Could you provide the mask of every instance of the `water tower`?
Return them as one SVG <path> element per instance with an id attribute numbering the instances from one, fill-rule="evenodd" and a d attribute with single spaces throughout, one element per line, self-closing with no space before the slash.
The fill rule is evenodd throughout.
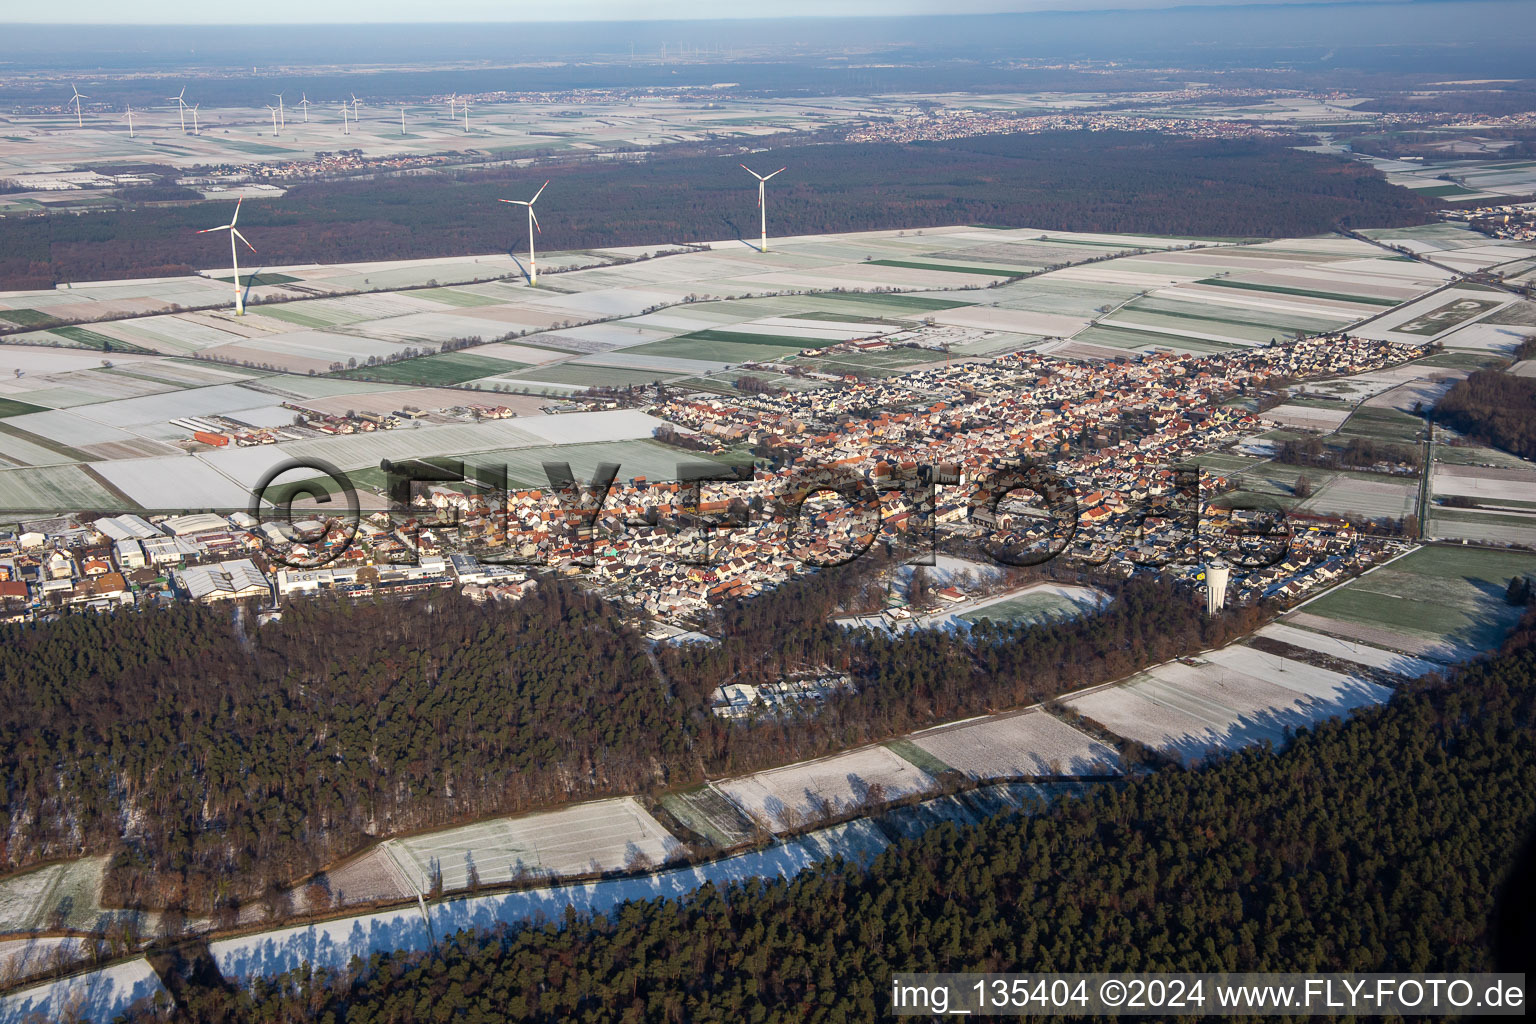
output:
<path id="1" fill-rule="evenodd" d="M 1216 562 L 1207 566 L 1205 570 L 1206 596 L 1207 614 L 1213 616 L 1222 610 L 1225 604 L 1227 588 L 1231 569 L 1224 563 Z"/>

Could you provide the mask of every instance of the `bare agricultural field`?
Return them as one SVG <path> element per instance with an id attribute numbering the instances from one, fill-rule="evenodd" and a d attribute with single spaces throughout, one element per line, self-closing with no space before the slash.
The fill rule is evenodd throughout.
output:
<path id="1" fill-rule="evenodd" d="M 382 847 L 376 846 L 363 854 L 325 871 L 319 879 L 336 905 L 344 905 L 412 898 L 416 892 L 393 859 Z"/>
<path id="2" fill-rule="evenodd" d="M 1074 775 L 1119 774 L 1121 767 L 1117 750 L 1083 733 L 1040 709 L 972 722 L 943 726 L 906 737 L 908 741 L 946 764 L 977 779 Z"/>
<path id="3" fill-rule="evenodd" d="M 1284 617 L 1284 624 L 1325 636 L 1366 643 L 1379 648 L 1403 652 L 1408 655 L 1449 664 L 1458 660 L 1462 652 L 1452 645 L 1430 637 L 1313 614 L 1305 611 L 1295 611 Z"/>
<path id="4" fill-rule="evenodd" d="M 507 882 L 522 874 L 568 876 L 611 871 L 663 863 L 681 846 L 635 799 L 624 797 L 575 805 L 551 812 L 490 820 L 454 829 L 387 841 L 383 847 L 421 889 L 429 889 L 434 871 L 441 870 L 444 890 L 468 889 L 472 870 L 482 883 Z"/>
<path id="5" fill-rule="evenodd" d="M 1319 431 L 1333 431 L 1349 417 L 1351 410 L 1350 406 L 1343 402 L 1339 402 L 1336 407 L 1324 408 L 1287 403 L 1268 410 L 1262 414 L 1263 418 L 1281 425 Z"/>
<path id="6" fill-rule="evenodd" d="M 43 510 L 80 509 L 122 510 L 123 501 L 82 467 L 73 464 L 0 470 L 0 509 L 12 510 L 17 509 Z"/>
<path id="7" fill-rule="evenodd" d="M 1430 661 L 1397 651 L 1385 649 L 1361 642 L 1327 635 L 1281 623 L 1272 623 L 1259 630 L 1256 635 L 1273 639 L 1335 658 L 1413 678 L 1441 670 L 1441 666 Z"/>
<path id="8" fill-rule="evenodd" d="M 1302 503 L 1302 508 L 1327 514 L 1347 516 L 1361 516 L 1373 519 L 1390 518 L 1399 519 L 1414 513 L 1417 506 L 1419 480 L 1415 477 L 1396 478 L 1386 477 L 1369 478 L 1341 473 L 1332 477 L 1314 494 Z"/>
<path id="9" fill-rule="evenodd" d="M 825 814 L 851 811 L 870 801 L 895 799 L 905 795 L 929 791 L 937 787 L 933 777 L 882 746 L 870 746 L 817 760 L 712 783 L 712 787 L 734 802 L 750 818 L 760 820 L 775 832 L 791 831 Z"/>
<path id="10" fill-rule="evenodd" d="M 1258 742 L 1281 743 L 1287 732 L 1362 706 L 1386 700 L 1390 692 L 1383 687 L 1249 649 L 1213 652 L 1192 663 L 1172 662 L 1140 674 L 1124 685 L 1099 690 L 1067 702 L 1068 706 L 1114 732 L 1193 763 L 1217 753 Z"/>
<path id="11" fill-rule="evenodd" d="M 1432 483 L 1434 494 L 1462 495 L 1495 504 L 1501 501 L 1536 501 L 1536 466 L 1526 469 L 1449 465 L 1436 462 Z"/>

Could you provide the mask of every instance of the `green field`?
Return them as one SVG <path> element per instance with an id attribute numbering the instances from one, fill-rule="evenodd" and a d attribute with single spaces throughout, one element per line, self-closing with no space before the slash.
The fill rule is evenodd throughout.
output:
<path id="1" fill-rule="evenodd" d="M 760 335 L 714 329 L 707 329 L 626 349 L 626 354 L 732 363 L 751 361 L 770 361 L 823 344 L 814 339 L 774 335 Z"/>
<path id="2" fill-rule="evenodd" d="M 452 288 L 443 287 L 416 290 L 411 293 L 414 297 L 425 298 L 455 307 L 470 307 L 499 304 L 503 300 Z"/>
<path id="3" fill-rule="evenodd" d="M 1361 406 L 1339 426 L 1337 433 L 1342 436 L 1357 436 L 1412 445 L 1418 443 L 1418 437 L 1425 425 L 1421 418 L 1395 409 L 1367 407 Z"/>
<path id="4" fill-rule="evenodd" d="M 629 385 L 648 385 L 660 380 L 665 381 L 677 378 L 680 373 L 648 370 L 629 367 L 615 367 L 599 365 L 567 363 L 521 371 L 516 374 L 518 379 L 567 384 L 588 387 L 596 386 L 623 387 Z"/>
<path id="5" fill-rule="evenodd" d="M 148 352 L 149 350 L 79 327 L 68 326 L 49 329 L 49 333 L 64 338 L 80 346 L 106 351 L 131 352 Z"/>
<path id="6" fill-rule="evenodd" d="M 886 742 L 884 746 L 903 759 L 936 778 L 945 773 L 956 771 L 953 767 L 908 739 L 897 739 Z"/>
<path id="7" fill-rule="evenodd" d="M 916 321 L 887 319 L 874 316 L 863 316 L 854 314 L 823 311 L 786 314 L 784 318 L 837 323 L 864 323 L 881 325 L 901 329 L 907 329 L 916 326 Z"/>
<path id="8" fill-rule="evenodd" d="M 28 327 L 42 327 L 59 322 L 57 318 L 37 310 L 23 308 L 23 309 L 0 310 L 0 318 L 17 325 Z"/>
<path id="9" fill-rule="evenodd" d="M 1386 307 L 1400 305 L 1397 300 L 1369 297 L 1352 294 L 1320 291 L 1276 285 L 1249 283 L 1216 278 L 1201 279 L 1198 284 L 1253 291 L 1326 299 Z"/>
<path id="10" fill-rule="evenodd" d="M 1494 648 L 1521 615 L 1521 609 L 1508 605 L 1503 598 L 1510 577 L 1521 572 L 1536 571 L 1536 555 L 1451 546 L 1432 546 L 1418 550 L 1304 606 L 1307 613 L 1444 640 L 1476 653 Z"/>
<path id="11" fill-rule="evenodd" d="M 275 319 L 298 326 L 316 329 L 327 329 L 335 326 L 334 321 L 311 316 L 287 305 L 270 307 L 258 305 L 251 307 L 250 312 L 258 315 Z"/>
<path id="12" fill-rule="evenodd" d="M 427 386 L 449 386 L 488 376 L 506 375 L 525 368 L 527 364 L 464 352 L 451 352 L 340 372 L 333 375 L 339 377 L 360 378 L 391 383 L 412 384 Z"/>
<path id="13" fill-rule="evenodd" d="M 45 407 L 38 406 L 6 398 L 0 396 L 0 418 L 21 415 L 28 413 L 46 411 Z"/>
<path id="14" fill-rule="evenodd" d="M 854 306 L 862 309 L 882 307 L 895 311 L 938 311 L 962 307 L 972 303 L 901 294 L 867 294 L 840 292 L 814 293 L 807 297 L 815 300 L 819 303 Z"/>

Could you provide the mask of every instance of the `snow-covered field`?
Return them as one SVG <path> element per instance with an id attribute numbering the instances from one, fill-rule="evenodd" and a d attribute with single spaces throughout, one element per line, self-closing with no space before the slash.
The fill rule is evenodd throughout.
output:
<path id="1" fill-rule="evenodd" d="M 82 977 L 65 979 L 25 989 L 0 997 L 0 1024 L 31 1024 L 35 1021 L 57 1021 L 72 1019 L 93 1022 L 111 1021 L 141 1001 L 169 996 L 146 959 L 141 958 L 96 971 Z"/>
<path id="2" fill-rule="evenodd" d="M 1256 635 L 1270 638 L 1298 647 L 1357 664 L 1381 669 L 1411 678 L 1443 670 L 1443 666 L 1417 657 L 1372 646 L 1362 642 L 1339 638 L 1279 623 L 1272 623 L 1259 630 Z"/>
<path id="3" fill-rule="evenodd" d="M 1155 667 L 1120 686 L 1106 688 L 1066 702 L 1073 709 L 1117 733 L 1194 763 L 1214 753 L 1261 741 L 1279 743 L 1287 732 L 1365 705 L 1386 701 L 1390 691 L 1378 685 L 1241 646 L 1205 654 L 1194 664 L 1175 662 Z"/>
<path id="4" fill-rule="evenodd" d="M 870 746 L 825 758 L 713 783 L 713 787 L 752 817 L 763 821 L 776 832 L 790 831 L 814 820 L 827 808 L 834 813 L 850 811 L 869 801 L 895 799 L 905 795 L 932 790 L 936 785 L 934 778 L 882 746 Z"/>
<path id="5" fill-rule="evenodd" d="M 228 978 L 268 977 L 307 963 L 315 966 L 344 967 L 354 955 L 366 959 L 372 952 L 426 949 L 433 939 L 461 929 L 488 930 L 501 923 L 519 923 L 536 920 L 559 921 L 569 907 L 579 913 L 606 912 L 624 901 L 681 897 L 707 883 L 719 885 L 737 880 L 791 876 L 834 854 L 865 861 L 889 843 L 868 821 L 856 821 L 803 836 L 769 848 L 697 866 L 639 876 L 497 894 L 438 903 L 430 906 L 431 932 L 417 906 L 211 943 L 211 950 L 222 974 Z"/>
<path id="6" fill-rule="evenodd" d="M 484 821 L 454 829 L 387 841 L 384 847 L 422 892 L 431 888 L 434 866 L 441 871 L 445 891 L 467 888 L 471 866 L 482 883 L 504 883 L 523 872 L 551 876 L 570 876 L 624 869 L 639 864 L 661 864 L 681 846 L 634 798 L 626 797 L 580 804 L 550 812 Z"/>
<path id="7" fill-rule="evenodd" d="M 1032 711 L 940 727 L 908 736 L 907 740 L 950 766 L 976 779 L 1117 773 L 1121 770 L 1117 751 L 1041 710 Z"/>

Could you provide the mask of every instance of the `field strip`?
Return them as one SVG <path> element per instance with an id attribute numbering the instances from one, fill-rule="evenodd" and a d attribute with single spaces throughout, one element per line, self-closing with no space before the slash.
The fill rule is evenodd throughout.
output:
<path id="1" fill-rule="evenodd" d="M 390 839 L 381 844 L 381 848 L 386 854 L 385 861 L 399 882 L 403 891 L 419 893 L 424 892 L 427 886 L 419 884 L 412 880 L 396 854 L 395 847 L 398 840 Z"/>

